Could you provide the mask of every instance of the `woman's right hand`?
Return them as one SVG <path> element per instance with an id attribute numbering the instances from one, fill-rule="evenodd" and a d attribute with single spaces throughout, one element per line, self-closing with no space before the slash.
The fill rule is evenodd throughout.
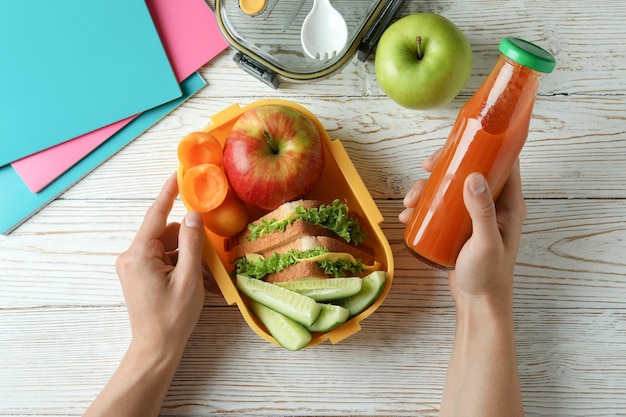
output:
<path id="1" fill-rule="evenodd" d="M 463 194 L 464 202 L 472 220 L 472 235 L 463 246 L 457 259 L 455 269 L 448 273 L 450 289 L 457 313 L 454 341 L 439 416 L 477 415 L 484 416 L 507 416 L 516 417 L 524 415 L 517 365 L 513 311 L 513 275 L 525 212 L 525 205 L 522 192 L 519 163 L 516 163 L 496 203 L 483 176 L 478 173 L 471 173 L 465 180 Z M 423 189 L 426 181 L 422 180 L 416 182 L 404 200 L 405 209 L 399 216 L 400 222 L 407 223 Z M 424 168 L 430 173 L 438 157 L 438 152 L 423 163 Z"/>
<path id="2" fill-rule="evenodd" d="M 472 173 L 465 179 L 463 199 L 472 219 L 473 234 L 462 248 L 456 263 L 455 269 L 449 272 L 449 277 L 451 294 L 456 304 L 488 299 L 499 304 L 504 302 L 507 309 L 512 306 L 513 274 L 526 208 L 522 193 L 519 164 L 517 161 L 496 203 L 494 203 L 488 186 L 483 176 L 478 173 Z M 426 182 L 425 178 L 416 182 L 403 200 L 405 208 L 398 218 L 403 224 L 408 222 Z M 440 149 L 424 161 L 423 167 L 426 171 L 431 172 L 440 154 Z"/>

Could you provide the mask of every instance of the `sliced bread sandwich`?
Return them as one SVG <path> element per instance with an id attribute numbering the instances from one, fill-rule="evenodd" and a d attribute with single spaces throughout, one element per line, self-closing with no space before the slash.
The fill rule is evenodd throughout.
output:
<path id="1" fill-rule="evenodd" d="M 381 266 L 375 257 L 372 249 L 362 243 L 365 239 L 365 234 L 360 225 L 358 216 L 351 212 L 346 205 L 336 200 L 331 204 L 325 204 L 319 201 L 309 200 L 300 200 L 285 204 L 249 225 L 248 229 L 230 239 L 226 243 L 229 259 L 235 266 L 235 273 L 271 282 L 282 282 L 308 278 L 319 278 L 353 276 L 364 276 L 375 270 L 379 270 Z"/>

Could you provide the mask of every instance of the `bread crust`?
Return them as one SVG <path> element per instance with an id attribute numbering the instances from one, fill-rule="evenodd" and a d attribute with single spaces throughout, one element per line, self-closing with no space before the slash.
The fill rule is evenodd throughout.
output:
<path id="1" fill-rule="evenodd" d="M 253 225 L 258 225 L 267 220 L 278 220 L 286 218 L 293 213 L 296 207 L 300 206 L 306 209 L 318 207 L 324 203 L 318 200 L 299 200 L 295 201 L 289 202 L 283 204 L 276 209 L 272 211 L 252 222 Z M 247 239 L 252 234 L 248 227 L 236 235 L 225 241 L 225 248 L 227 251 L 231 250 L 237 246 L 247 243 Z"/>
<path id="2" fill-rule="evenodd" d="M 298 220 L 289 225 L 283 233 L 269 233 L 255 240 L 244 242 L 232 248 L 228 253 L 228 258 L 230 262 L 243 256 L 247 253 L 265 253 L 272 250 L 277 247 L 302 237 L 309 236 L 336 236 L 334 232 L 322 226 L 312 224 L 305 221 Z"/>

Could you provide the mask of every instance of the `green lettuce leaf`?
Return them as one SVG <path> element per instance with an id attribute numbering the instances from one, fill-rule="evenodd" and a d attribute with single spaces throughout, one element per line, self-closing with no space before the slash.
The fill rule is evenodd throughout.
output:
<path id="1" fill-rule="evenodd" d="M 334 200 L 330 205 L 323 204 L 318 207 L 307 209 L 301 206 L 296 207 L 293 214 L 289 218 L 283 219 L 265 219 L 257 225 L 251 224 L 248 227 L 252 233 L 246 240 L 254 240 L 266 234 L 276 232 L 283 232 L 287 226 L 296 221 L 305 221 L 328 228 L 343 238 L 346 242 L 351 243 L 358 244 L 364 241 L 366 236 L 357 219 L 349 216 L 349 210 L 347 205 L 342 203 L 338 200 Z"/>
<path id="2" fill-rule="evenodd" d="M 299 260 L 314 257 L 328 252 L 327 248 L 317 248 L 304 251 L 291 250 L 285 254 L 274 253 L 268 258 L 252 261 L 244 257 L 238 259 L 234 262 L 235 266 L 235 273 L 245 275 L 252 278 L 258 279 L 262 279 L 268 274 L 278 272 L 292 265 L 296 264 Z M 344 260 L 332 261 L 324 260 L 317 262 L 327 275 L 328 274 L 337 277 L 360 275 L 364 269 L 361 261 L 357 260 L 356 265 Z"/>
<path id="3" fill-rule="evenodd" d="M 361 275 L 364 269 L 361 261 L 359 260 L 354 264 L 350 262 L 344 260 L 332 261 L 325 260 L 318 263 L 323 270 L 324 270 L 326 274 L 331 275 L 335 277 L 356 276 Z"/>

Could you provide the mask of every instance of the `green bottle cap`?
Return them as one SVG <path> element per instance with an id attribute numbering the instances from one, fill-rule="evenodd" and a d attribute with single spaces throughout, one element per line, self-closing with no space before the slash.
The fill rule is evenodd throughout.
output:
<path id="1" fill-rule="evenodd" d="M 556 65 L 556 60 L 553 55 L 544 49 L 532 43 L 519 38 L 511 37 L 506 37 L 501 42 L 499 46 L 499 51 L 512 60 L 533 70 L 544 73 L 549 73 L 553 71 Z"/>

